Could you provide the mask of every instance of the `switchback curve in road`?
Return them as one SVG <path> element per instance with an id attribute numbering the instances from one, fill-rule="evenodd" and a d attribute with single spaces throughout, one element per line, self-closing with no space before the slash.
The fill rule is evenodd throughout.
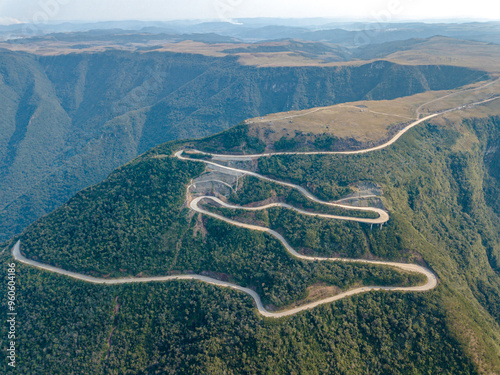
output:
<path id="1" fill-rule="evenodd" d="M 374 290 L 405 291 L 412 292 L 427 291 L 437 287 L 437 277 L 433 272 L 424 267 L 414 264 L 341 258 L 310 257 L 296 252 L 280 234 L 268 228 L 238 222 L 202 209 L 197 205 L 201 199 L 211 199 L 227 207 L 243 209 L 263 209 L 267 206 L 252 208 L 228 205 L 214 197 L 205 196 L 196 198 L 190 202 L 190 207 L 197 212 L 219 219 L 236 226 L 268 233 L 278 239 L 291 255 L 299 259 L 310 261 L 338 261 L 389 266 L 405 271 L 414 272 L 424 275 L 428 281 L 424 284 L 412 287 L 367 286 L 350 290 L 337 295 L 284 311 L 272 312 L 265 309 L 259 296 L 254 290 L 237 285 L 201 275 L 192 274 L 151 277 L 132 277 L 111 279 L 99 278 L 77 273 L 29 259 L 22 255 L 19 240 L 12 249 L 13 258 L 20 262 L 37 268 L 83 281 L 98 284 L 112 285 L 134 283 L 163 282 L 177 280 L 197 280 L 218 286 L 234 289 L 248 294 L 254 299 L 259 313 L 266 317 L 277 318 L 288 316 L 328 303 L 350 296 Z M 256 158 L 275 155 L 316 154 L 334 154 L 343 155 L 367 153 L 385 148 L 397 141 L 402 135 L 415 126 L 436 116 L 463 108 L 463 105 L 440 113 L 433 114 L 413 122 L 399 132 L 389 141 L 381 145 L 364 150 L 337 152 L 271 153 L 252 155 L 222 155 L 210 154 L 220 160 L 224 160 Z M 388 220 L 388 215 L 385 211 L 369 207 L 356 207 L 334 203 L 320 201 L 306 190 L 299 186 L 275 180 L 247 171 L 224 166 L 204 160 L 184 158 L 181 150 L 174 154 L 180 159 L 203 162 L 207 164 L 268 180 L 300 190 L 305 196 L 319 203 L 356 210 L 365 210 L 379 213 L 380 217 L 376 219 L 364 219 L 369 221 L 378 220 L 383 223 Z M 336 215 L 315 214 L 300 210 L 285 204 L 280 205 L 304 213 L 302 214 L 330 217 Z M 471 104 L 467 106 L 477 105 L 495 100 L 500 97 L 495 97 Z M 357 219 L 355 218 L 337 217 L 343 220 Z"/>
<path id="2" fill-rule="evenodd" d="M 389 220 L 389 216 L 386 211 L 378 208 L 370 207 L 361 207 L 343 204 L 343 203 L 322 201 L 301 186 L 290 183 L 277 180 L 261 175 L 257 173 L 241 169 L 226 166 L 210 161 L 199 159 L 192 159 L 182 156 L 183 150 L 175 152 L 175 156 L 181 160 L 199 162 L 227 171 L 251 176 L 274 183 L 292 188 L 297 190 L 307 198 L 312 201 L 324 205 L 341 208 L 348 210 L 371 212 L 378 214 L 380 216 L 376 219 L 360 218 L 345 216 L 339 216 L 329 215 L 334 219 L 367 223 L 374 224 L 383 224 Z M 217 201 L 229 208 L 244 209 L 251 210 L 252 208 L 237 206 L 231 206 L 219 200 Z M 309 212 L 298 209 L 289 205 L 281 204 L 281 206 L 293 209 L 299 212 L 310 214 Z M 204 196 L 207 198 L 213 198 L 209 196 Z"/>
<path id="3" fill-rule="evenodd" d="M 324 299 L 291 309 L 275 312 L 268 311 L 264 306 L 259 296 L 254 290 L 227 282 L 201 275 L 191 274 L 151 277 L 131 277 L 111 279 L 99 278 L 73 272 L 32 260 L 23 256 L 20 250 L 20 241 L 18 241 L 12 249 L 12 256 L 18 261 L 36 268 L 72 278 L 78 280 L 95 284 L 114 285 L 136 283 L 141 283 L 162 282 L 184 280 L 196 280 L 221 287 L 233 289 L 243 292 L 251 296 L 255 302 L 258 312 L 265 317 L 274 318 L 279 318 L 292 315 L 331 302 L 350 296 L 374 290 L 407 291 L 426 291 L 434 288 L 437 284 L 437 279 L 433 273 L 425 268 L 417 265 L 388 262 L 382 262 L 359 260 L 351 260 L 340 258 L 322 258 L 306 257 L 297 253 L 285 242 L 289 251 L 290 249 L 302 259 L 309 258 L 308 260 L 326 260 L 351 261 L 355 262 L 393 266 L 402 270 L 424 274 L 427 278 L 427 284 L 411 287 L 393 287 L 367 286 L 350 290 L 329 298 Z M 268 232 L 272 234 L 270 230 L 262 230 Z M 228 218 L 226 221 L 231 222 Z"/>
<path id="4" fill-rule="evenodd" d="M 423 285 L 414 287 L 380 287 L 380 288 L 390 290 L 411 290 L 420 291 L 433 289 L 437 284 L 437 279 L 435 275 L 426 268 L 415 264 L 400 263 L 396 262 L 376 261 L 360 259 L 333 257 L 321 257 L 309 256 L 301 254 L 291 247 L 283 236 L 277 232 L 269 228 L 239 222 L 200 208 L 197 204 L 203 199 L 210 199 L 227 207 L 236 208 L 242 208 L 244 207 L 234 206 L 229 205 L 215 197 L 207 196 L 194 198 L 190 203 L 190 208 L 197 212 L 219 219 L 235 226 L 263 232 L 270 234 L 279 240 L 290 254 L 296 258 L 309 261 L 337 261 L 358 263 L 382 265 L 390 266 L 402 269 L 402 270 L 414 272 L 422 274 L 427 277 L 427 283 Z M 245 209 L 256 210 L 263 209 L 267 206 L 283 205 L 285 204 L 268 204 L 270 205 L 252 208 L 243 208 Z M 327 217 L 333 215 L 315 214 L 304 212 L 306 214 Z M 297 210 L 296 208 L 290 206 L 292 209 Z M 377 288 L 379 287 L 369 287 L 372 288 Z"/>
<path id="5" fill-rule="evenodd" d="M 200 212 L 198 209 L 198 203 L 205 198 L 213 201 L 226 208 L 233 209 L 237 209 L 251 211 L 255 211 L 262 210 L 274 207 L 283 207 L 300 213 L 305 215 L 330 219 L 353 221 L 371 224 L 380 224 L 384 223 L 388 220 L 389 216 L 386 211 L 380 209 L 372 208 L 377 211 L 372 211 L 383 215 L 375 219 L 350 217 L 306 211 L 285 203 L 277 202 L 254 207 L 250 207 L 234 205 L 229 204 L 213 196 L 201 196 L 192 200 L 190 204 L 190 208 L 196 211 Z M 358 208 L 353 206 L 349 206 L 349 208 Z"/>

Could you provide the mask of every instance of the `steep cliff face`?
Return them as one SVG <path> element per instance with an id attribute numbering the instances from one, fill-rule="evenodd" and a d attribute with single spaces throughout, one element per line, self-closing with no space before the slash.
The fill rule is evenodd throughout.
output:
<path id="1" fill-rule="evenodd" d="M 112 51 L 102 53 L 43 56 L 3 51 L 0 55 L 0 117 L 0 238 L 5 239 L 18 232 L 35 219 L 52 210 L 80 189 L 101 180 L 115 168 L 155 145 L 174 139 L 199 137 L 223 130 L 247 118 L 280 111 L 307 108 L 363 99 L 388 99 L 429 90 L 454 88 L 483 78 L 485 73 L 464 68 L 435 66 L 406 66 L 380 61 L 360 66 L 332 67 L 258 68 L 239 65 L 233 57 L 220 58 L 197 55 L 166 53 L 136 53 Z"/>

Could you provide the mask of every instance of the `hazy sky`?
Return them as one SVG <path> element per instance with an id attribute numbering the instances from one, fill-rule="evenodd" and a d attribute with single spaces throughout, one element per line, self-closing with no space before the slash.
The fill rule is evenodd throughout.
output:
<path id="1" fill-rule="evenodd" d="M 62 20 L 161 20 L 184 19 L 210 19 L 227 20 L 235 18 L 252 17 L 320 17 L 357 19 L 377 21 L 394 21 L 410 19 L 444 19 L 448 18 L 477 19 L 500 19 L 500 2 L 492 0 L 457 1 L 441 0 L 292 0 L 0 0 L 0 23 L 9 23 L 18 21 L 35 23 Z"/>

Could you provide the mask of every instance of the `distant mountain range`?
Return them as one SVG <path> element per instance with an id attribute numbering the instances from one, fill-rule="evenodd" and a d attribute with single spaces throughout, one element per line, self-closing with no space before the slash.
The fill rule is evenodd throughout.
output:
<path id="1" fill-rule="evenodd" d="M 0 35 L 4 38 L 16 38 L 21 36 L 42 35 L 54 33 L 83 32 L 94 30 L 127 30 L 134 33 L 141 32 L 156 34 L 176 34 L 180 35 L 199 33 L 204 34 L 211 33 L 226 37 L 235 38 L 243 42 L 254 42 L 287 38 L 292 38 L 311 41 L 323 41 L 333 43 L 339 43 L 349 46 L 357 46 L 372 43 L 378 43 L 415 38 L 426 38 L 438 35 L 462 39 L 496 43 L 500 43 L 500 22 L 436 23 L 412 22 L 391 23 L 365 22 L 337 22 L 325 19 L 295 20 L 267 19 L 238 19 L 233 22 L 221 22 L 183 21 L 161 22 L 122 21 L 110 22 L 85 23 L 21 24 L 6 25 L 0 26 Z"/>

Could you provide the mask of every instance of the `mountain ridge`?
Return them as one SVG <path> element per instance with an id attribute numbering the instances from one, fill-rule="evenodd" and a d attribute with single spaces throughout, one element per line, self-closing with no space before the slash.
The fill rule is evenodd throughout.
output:
<path id="1" fill-rule="evenodd" d="M 423 66 L 411 67 L 384 62 L 372 63 L 358 67 L 306 68 L 258 68 L 241 66 L 232 58 L 218 58 L 195 55 L 168 53 L 150 53 L 138 56 L 128 52 L 113 51 L 99 54 L 56 56 L 38 56 L 15 52 L 4 52 L 2 59 L 3 88 L 11 94 L 7 103 L 0 144 L 11 145 L 0 150 L 11 150 L 2 156 L 2 178 L 0 224 L 4 239 L 19 231 L 35 219 L 52 210 L 67 199 L 79 189 L 101 180 L 115 168 L 155 145 L 172 139 L 206 135 L 224 129 L 249 117 L 296 108 L 300 109 L 362 98 L 390 98 L 431 89 L 451 88 L 484 78 L 485 73 L 464 68 Z M 15 117 L 16 111 L 30 114 L 29 108 L 35 108 L 28 127 L 25 119 Z M 26 96 L 31 86 L 33 82 L 33 96 Z"/>
<path id="2" fill-rule="evenodd" d="M 257 168 L 261 173 L 276 178 L 304 183 L 328 196 L 328 189 L 318 189 L 326 184 L 344 184 L 342 176 L 348 181 L 369 178 L 377 182 L 383 181 L 385 201 L 394 216 L 387 228 L 374 231 L 364 228 L 371 242 L 371 251 L 383 251 L 389 248 L 402 253 L 420 252 L 437 272 L 442 282 L 436 292 L 427 297 L 433 303 L 445 306 L 447 317 L 447 334 L 457 335 L 467 354 L 483 371 L 498 365 L 494 359 L 499 329 L 494 300 L 499 295 L 500 275 L 496 274 L 494 263 L 498 249 L 493 216 L 480 217 L 484 207 L 484 196 L 481 188 L 483 155 L 476 141 L 465 148 L 460 139 L 476 132 L 483 141 L 496 135 L 491 129 L 498 129 L 499 118 L 491 117 L 482 119 L 471 119 L 459 124 L 447 122 L 441 127 L 429 122 L 413 129 L 387 150 L 359 156 L 337 157 L 330 155 L 288 155 L 261 159 Z M 231 229 L 208 218 L 198 224 L 199 219 L 194 218 L 183 222 L 199 233 L 196 241 L 188 240 L 178 253 L 179 261 L 200 259 L 198 267 L 215 262 L 211 272 L 225 273 L 218 257 L 228 256 L 234 262 L 233 256 L 224 247 L 246 238 L 239 230 Z M 27 250 L 45 249 L 35 254 L 45 260 L 50 253 L 62 259 L 67 256 L 86 262 L 104 260 L 94 248 L 92 257 L 85 247 L 77 251 L 71 246 L 59 247 L 63 233 L 49 222 L 69 223 L 68 219 L 60 221 L 55 213 L 39 221 L 22 236 Z M 118 188 L 116 183 L 109 184 L 103 191 L 110 198 L 100 203 L 101 196 L 81 199 L 95 189 L 80 193 L 75 199 L 83 206 L 97 205 L 88 211 L 99 222 L 113 224 L 102 228 L 96 227 L 90 232 L 95 239 L 98 230 L 105 231 L 120 223 L 115 213 L 134 204 L 149 210 L 153 207 L 167 207 L 155 203 L 152 194 L 133 193 L 131 202 Z M 117 173 L 118 181 L 124 186 L 133 186 L 121 174 L 127 170 L 128 179 L 137 183 L 138 192 L 144 189 L 144 180 L 132 170 L 167 162 L 165 171 L 159 174 L 144 170 L 144 175 L 149 177 L 154 191 L 165 193 L 164 184 L 154 178 L 172 176 L 173 157 L 158 159 L 157 155 L 170 155 L 183 144 L 178 142 L 159 146 L 143 155 Z M 123 240 L 109 238 L 104 249 L 111 244 L 119 246 L 113 253 L 136 265 L 145 262 L 138 247 L 133 245 L 133 257 L 123 251 Z M 78 225 L 63 236 L 76 240 L 89 222 L 78 217 L 79 210 L 63 206 L 58 212 L 67 212 Z M 474 227 L 458 230 L 466 220 L 472 220 L 481 227 L 483 242 L 468 246 L 462 237 L 474 238 Z M 157 214 L 146 214 L 148 228 L 156 228 L 161 231 L 165 226 L 152 225 L 152 220 L 161 219 Z M 129 226 L 125 220 L 118 231 L 133 234 L 132 228 L 142 231 L 137 225 Z M 197 241 L 205 244 L 196 255 L 187 255 Z M 466 260 L 472 256 L 480 260 L 480 270 L 472 267 Z M 441 184 L 450 194 L 433 195 L 433 189 Z M 448 238 L 437 230 L 444 225 L 453 235 Z M 377 161 L 383 160 L 391 169 L 391 174 L 387 174 Z M 244 241 L 246 247 L 253 244 L 260 248 L 257 238 Z M 269 301 L 274 301 L 284 290 L 280 288 Z M 318 223 L 309 223 L 306 228 L 316 230 Z M 272 278 L 264 283 L 270 286 L 279 281 Z M 186 233 L 183 229 L 171 227 L 177 234 Z M 473 274 L 480 279 L 479 287 L 471 278 Z M 463 180 L 464 175 L 479 176 L 469 179 L 470 183 Z M 148 197 L 141 203 L 136 199 L 140 196 Z M 452 355 L 452 350 L 448 349 L 441 354 Z M 113 197 L 125 196 L 125 200 L 115 200 Z M 166 257 L 171 259 L 176 255 L 172 252 Z M 54 244 L 39 245 L 48 240 Z M 172 214 L 160 216 L 174 219 Z M 279 277 L 288 274 L 282 270 Z M 283 221 L 286 215 L 278 215 Z M 428 225 L 424 217 L 432 221 Z M 240 268 L 238 273 L 247 274 Z M 171 223 L 183 221 L 178 218 Z M 237 253 L 245 249 L 238 247 Z M 268 243 L 264 248 L 271 250 Z M 114 261 L 113 267 L 120 267 Z"/>

